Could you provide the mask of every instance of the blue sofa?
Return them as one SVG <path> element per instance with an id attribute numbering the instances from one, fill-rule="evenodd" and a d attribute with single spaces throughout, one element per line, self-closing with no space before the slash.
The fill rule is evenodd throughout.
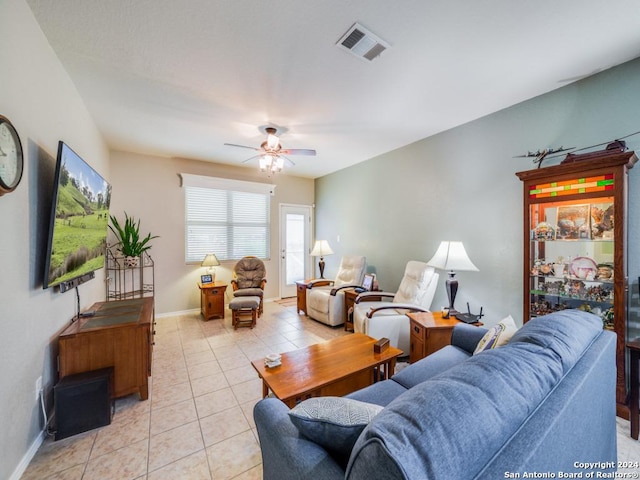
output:
<path id="1" fill-rule="evenodd" d="M 255 404 L 254 415 L 261 444 L 264 480 L 301 479 L 475 479 L 528 478 L 523 473 L 540 474 L 583 473 L 590 471 L 614 471 L 617 457 L 615 407 L 615 333 L 603 330 L 599 317 L 577 310 L 567 310 L 531 320 L 519 329 L 507 345 L 473 355 L 474 348 L 486 330 L 464 324 L 455 327 L 450 345 L 401 371 L 389 379 L 352 393 L 347 397 L 384 407 L 364 429 L 346 458 L 340 458 L 303 435 L 291 421 L 288 407 L 276 398 L 266 398 Z"/>

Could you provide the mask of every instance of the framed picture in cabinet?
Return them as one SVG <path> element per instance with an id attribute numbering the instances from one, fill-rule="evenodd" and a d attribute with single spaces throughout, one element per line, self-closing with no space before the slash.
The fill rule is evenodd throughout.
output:
<path id="1" fill-rule="evenodd" d="M 591 210 L 590 214 L 591 220 L 591 231 L 593 240 L 613 240 L 614 228 L 614 206 L 612 202 L 606 203 L 595 203 L 591 205 Z"/>
<path id="2" fill-rule="evenodd" d="M 580 204 L 578 205 L 566 205 L 558 207 L 557 218 L 556 239 L 559 240 L 591 239 L 590 224 L 590 210 L 588 204 Z"/>

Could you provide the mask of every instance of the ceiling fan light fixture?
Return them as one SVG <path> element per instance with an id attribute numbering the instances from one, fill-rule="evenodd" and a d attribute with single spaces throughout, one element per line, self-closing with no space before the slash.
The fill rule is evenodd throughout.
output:
<path id="1" fill-rule="evenodd" d="M 281 172 L 284 166 L 284 159 L 276 155 L 266 154 L 259 157 L 259 167 L 262 172 L 267 172 L 269 175 Z"/>
<path id="2" fill-rule="evenodd" d="M 277 129 L 274 127 L 260 127 L 260 130 L 268 136 L 261 144 L 259 148 L 242 145 L 227 143 L 225 145 L 253 150 L 260 153 L 241 162 L 244 163 L 258 158 L 259 166 L 261 172 L 266 172 L 268 176 L 283 170 L 285 159 L 291 167 L 296 164 L 288 158 L 281 155 L 295 155 L 316 156 L 316 151 L 312 149 L 283 149 L 279 141 L 277 134 Z"/>
<path id="3" fill-rule="evenodd" d="M 269 133 L 267 137 L 267 147 L 270 149 L 274 150 L 278 149 L 279 145 L 279 138 L 274 134 Z"/>
<path id="4" fill-rule="evenodd" d="M 271 168 L 271 156 L 269 155 L 263 155 L 259 157 L 259 166 L 261 171 L 264 172 Z"/>

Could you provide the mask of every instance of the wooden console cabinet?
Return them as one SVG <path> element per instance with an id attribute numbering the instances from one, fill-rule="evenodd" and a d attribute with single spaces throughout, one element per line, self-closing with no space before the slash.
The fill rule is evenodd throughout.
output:
<path id="1" fill-rule="evenodd" d="M 108 367 L 114 367 L 114 382 L 113 391 L 114 399 L 138 392 L 142 401 L 148 399 L 148 378 L 151 374 L 153 339 L 153 311 L 154 307 L 153 296 L 145 298 L 96 303 L 88 309 L 94 312 L 93 316 L 81 318 L 75 321 L 61 333 L 58 340 L 59 346 L 59 378 L 70 375 Z"/>
<path id="2" fill-rule="evenodd" d="M 201 313 L 205 320 L 208 320 L 214 318 L 224 318 L 225 311 L 224 307 L 225 291 L 226 293 L 227 284 L 221 281 L 217 281 L 209 284 L 198 283 L 201 293 Z"/>

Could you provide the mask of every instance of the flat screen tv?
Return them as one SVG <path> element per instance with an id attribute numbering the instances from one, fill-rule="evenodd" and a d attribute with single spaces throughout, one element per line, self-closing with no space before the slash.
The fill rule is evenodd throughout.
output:
<path id="1" fill-rule="evenodd" d="M 47 251 L 45 269 L 44 288 L 58 286 L 62 292 L 74 287 L 94 277 L 94 272 L 104 266 L 111 194 L 111 185 L 67 145 L 60 141 L 58 146 Z"/>

